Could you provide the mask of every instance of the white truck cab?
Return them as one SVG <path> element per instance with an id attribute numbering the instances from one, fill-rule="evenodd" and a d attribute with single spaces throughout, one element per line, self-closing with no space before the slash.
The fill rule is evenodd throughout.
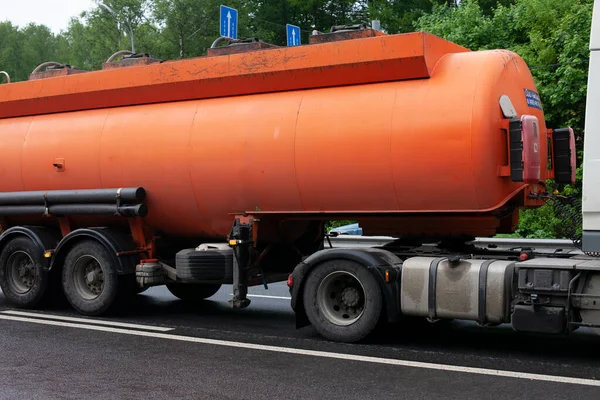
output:
<path id="1" fill-rule="evenodd" d="M 583 230 L 582 245 L 583 251 L 600 253 L 600 2 L 595 0 L 594 5 L 591 30 L 589 71 L 585 121 L 585 134 L 583 164 L 583 197 L 582 201 L 583 221 Z"/>

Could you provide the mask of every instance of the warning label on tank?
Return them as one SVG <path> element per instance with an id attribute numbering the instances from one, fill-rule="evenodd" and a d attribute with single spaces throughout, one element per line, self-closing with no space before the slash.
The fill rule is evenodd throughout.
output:
<path id="1" fill-rule="evenodd" d="M 538 109 L 542 110 L 542 107 L 540 98 L 538 94 L 534 91 L 528 89 L 524 89 L 527 103 L 529 107 L 537 108 Z"/>

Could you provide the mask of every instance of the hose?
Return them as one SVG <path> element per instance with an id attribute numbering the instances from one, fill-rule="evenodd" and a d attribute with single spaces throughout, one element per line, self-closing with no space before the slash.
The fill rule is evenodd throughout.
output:
<path id="1" fill-rule="evenodd" d="M 227 37 L 221 36 L 215 40 L 211 46 L 211 48 L 216 48 L 216 46 L 220 43 L 224 41 L 227 41 L 231 43 L 234 39 L 232 39 Z"/>
<path id="2" fill-rule="evenodd" d="M 107 63 L 111 63 L 115 59 L 120 56 L 128 55 L 132 55 L 136 54 L 131 51 L 127 50 L 122 50 L 120 51 L 119 51 L 110 56 L 106 62 Z"/>
<path id="3" fill-rule="evenodd" d="M 227 37 L 221 36 L 215 40 L 211 46 L 211 48 L 216 48 L 218 44 L 224 41 L 227 41 L 230 45 L 235 44 L 261 43 L 260 39 L 254 38 L 234 39 Z"/>
<path id="4" fill-rule="evenodd" d="M 50 62 L 46 62 L 41 64 L 33 70 L 32 74 L 35 74 L 42 70 L 43 68 L 51 66 L 63 67 L 65 65 L 56 62 L 52 62 L 52 61 Z"/>
<path id="5" fill-rule="evenodd" d="M 7 80 L 7 83 L 11 83 L 10 75 L 5 71 L 0 71 L 0 74 L 5 76 Z"/>

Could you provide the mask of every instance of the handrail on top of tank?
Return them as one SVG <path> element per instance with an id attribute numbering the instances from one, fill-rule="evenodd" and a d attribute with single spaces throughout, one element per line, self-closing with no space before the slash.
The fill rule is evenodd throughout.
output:
<path id="1" fill-rule="evenodd" d="M 11 83 L 10 75 L 5 71 L 0 71 L 0 75 L 4 75 L 6 78 L 7 79 L 7 83 Z"/>
<path id="2" fill-rule="evenodd" d="M 212 43 L 211 48 L 216 48 L 219 43 L 226 41 L 229 45 L 236 44 L 256 43 L 261 41 L 260 39 L 256 38 L 235 39 L 224 36 L 222 36 L 218 38 Z"/>
<path id="3" fill-rule="evenodd" d="M 247 39 L 235 39 L 224 36 L 222 36 L 218 38 L 212 43 L 211 48 L 216 48 L 218 44 L 225 41 L 229 44 L 242 43 L 249 41 L 254 41 L 254 40 L 258 41 L 258 39 L 251 38 Z"/>
<path id="4" fill-rule="evenodd" d="M 110 56 L 106 62 L 106 63 L 110 63 L 115 59 L 120 56 L 130 55 L 134 55 L 135 53 L 129 50 L 123 50 L 119 51 Z"/>
<path id="5" fill-rule="evenodd" d="M 222 36 L 221 36 L 218 38 L 212 43 L 211 48 L 216 48 L 216 47 L 220 42 L 227 41 L 230 43 L 234 40 L 228 37 Z"/>
<path id="6" fill-rule="evenodd" d="M 48 61 L 50 62 L 46 62 L 39 65 L 33 70 L 31 74 L 35 74 L 42 70 L 43 68 L 51 66 L 63 67 L 64 65 L 60 63 L 52 61 Z"/>

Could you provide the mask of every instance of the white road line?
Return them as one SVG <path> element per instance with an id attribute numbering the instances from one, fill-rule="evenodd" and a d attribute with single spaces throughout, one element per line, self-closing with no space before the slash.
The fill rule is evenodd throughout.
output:
<path id="1" fill-rule="evenodd" d="M 170 334 L 139 331 L 107 327 L 87 325 L 46 320 L 26 318 L 6 315 L 0 315 L 0 319 L 40 324 L 83 329 L 163 339 L 222 346 L 300 355 L 354 361 L 391 365 L 395 366 L 417 368 L 455 372 L 510 378 L 516 378 L 537 381 L 541 381 L 600 387 L 600 380 L 575 378 L 560 376 L 545 375 L 499 370 L 438 364 L 364 356 L 301 349 L 219 340 L 176 335 Z"/>
<path id="2" fill-rule="evenodd" d="M 7 314 L 34 317 L 65 321 L 80 322 L 90 324 L 113 326 L 117 326 L 125 328 L 129 328 L 150 330 L 162 332 L 173 331 L 176 328 L 158 327 L 154 326 L 125 323 L 113 321 L 99 320 L 83 318 L 78 318 L 54 315 L 49 314 L 25 312 L 19 311 L 9 310 L 7 311 L 1 311 L 0 314 Z"/>
<path id="3" fill-rule="evenodd" d="M 252 294 L 248 294 L 247 297 L 265 298 L 270 299 L 290 300 L 291 300 L 291 297 L 279 296 L 261 295 Z M 232 295 L 234 294 L 229 294 Z"/>

